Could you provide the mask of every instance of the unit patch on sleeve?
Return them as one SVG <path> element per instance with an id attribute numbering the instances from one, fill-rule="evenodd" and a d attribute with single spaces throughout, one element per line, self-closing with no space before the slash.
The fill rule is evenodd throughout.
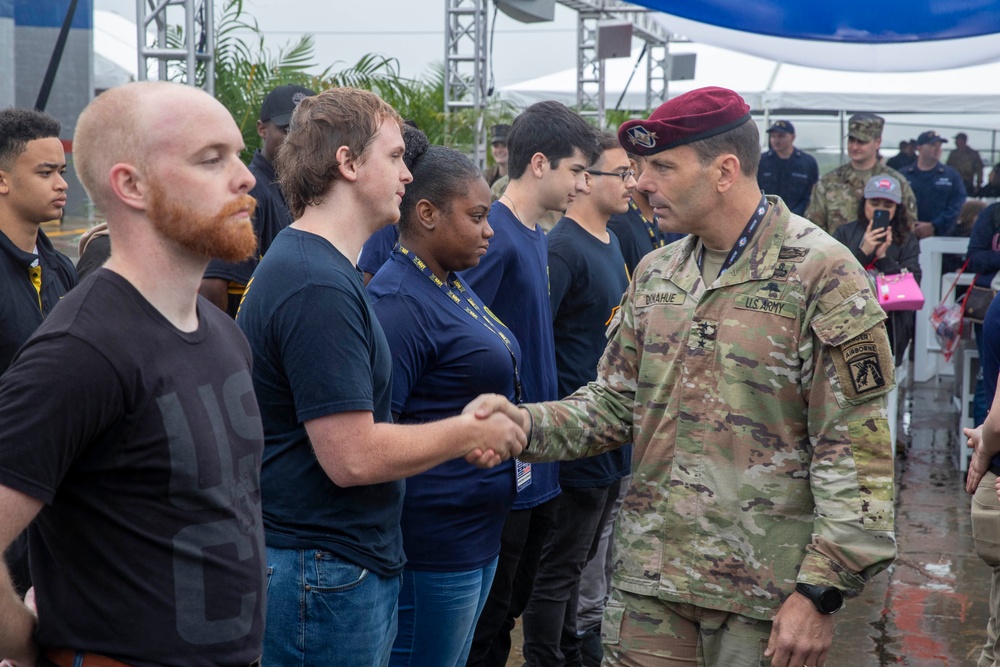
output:
<path id="1" fill-rule="evenodd" d="M 870 330 L 847 341 L 831 350 L 841 389 L 848 400 L 864 399 L 868 394 L 877 395 L 884 392 L 875 391 L 886 388 L 892 380 L 892 368 L 893 358 L 888 346 L 888 340 L 883 336 L 877 336 Z"/>

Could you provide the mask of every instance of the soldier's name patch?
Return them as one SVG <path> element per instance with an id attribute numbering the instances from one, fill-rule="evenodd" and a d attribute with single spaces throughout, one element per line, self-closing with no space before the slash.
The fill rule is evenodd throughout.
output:
<path id="1" fill-rule="evenodd" d="M 779 260 L 786 260 L 795 263 L 801 263 L 806 257 L 810 250 L 809 248 L 793 247 L 789 247 L 785 246 L 780 249 L 778 257 Z"/>
<path id="2" fill-rule="evenodd" d="M 785 302 L 765 298 L 750 296 L 742 296 L 737 299 L 736 308 L 772 314 L 787 318 L 794 318 L 796 315 L 794 306 Z"/>
<path id="3" fill-rule="evenodd" d="M 636 294 L 636 307 L 647 307 L 659 305 L 679 305 L 684 303 L 686 294 L 677 292 L 655 292 L 651 293 L 640 293 Z"/>

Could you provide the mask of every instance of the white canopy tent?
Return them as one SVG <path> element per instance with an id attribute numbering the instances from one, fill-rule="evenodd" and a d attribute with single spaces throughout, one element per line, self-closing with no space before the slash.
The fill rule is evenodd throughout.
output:
<path id="1" fill-rule="evenodd" d="M 925 129 L 935 129 L 947 136 L 961 130 L 968 133 L 971 145 L 981 151 L 985 161 L 1000 145 L 1000 62 L 946 70 L 900 73 L 839 71 L 792 65 L 701 43 L 673 43 L 671 53 L 697 53 L 695 79 L 669 82 L 670 97 L 704 86 L 720 86 L 736 90 L 747 100 L 762 127 L 776 116 L 793 119 L 797 129 L 797 143 L 801 148 L 840 151 L 845 115 L 862 110 L 883 114 L 888 121 L 883 138 L 883 151 L 891 156 L 900 140 L 912 138 Z M 499 93 L 506 98 L 526 105 L 546 98 L 576 105 L 576 69 L 569 69 L 504 87 Z M 633 57 L 607 60 L 605 74 L 606 108 L 614 110 L 636 62 L 637 52 Z M 645 63 L 640 63 L 620 107 L 629 110 L 642 110 L 645 104 Z"/>
<path id="2" fill-rule="evenodd" d="M 670 96 L 708 85 L 717 85 L 735 90 L 743 96 L 755 111 L 778 110 L 809 112 L 874 111 L 885 113 L 959 113 L 1000 114 L 1000 62 L 954 69 L 923 72 L 847 72 L 792 65 L 701 43 L 673 43 L 671 53 L 697 53 L 696 74 L 694 80 L 669 82 Z M 566 70 L 504 87 L 500 93 L 531 103 L 543 99 L 555 99 L 574 105 L 576 92 L 576 70 Z M 607 109 L 613 108 L 623 90 L 635 63 L 635 58 L 606 60 L 605 84 Z M 640 63 L 639 71 L 630 84 L 621 108 L 640 109 L 645 105 L 645 81 Z"/>

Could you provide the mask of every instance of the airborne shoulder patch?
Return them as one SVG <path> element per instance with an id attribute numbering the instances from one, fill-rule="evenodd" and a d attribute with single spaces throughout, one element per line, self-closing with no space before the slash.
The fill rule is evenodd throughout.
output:
<path id="1" fill-rule="evenodd" d="M 810 252 L 809 248 L 783 246 L 779 251 L 778 259 L 789 261 L 795 263 L 801 263 Z"/>
<path id="2" fill-rule="evenodd" d="M 862 402 L 871 397 L 882 395 L 891 388 L 894 378 L 893 358 L 884 329 L 878 327 L 861 334 L 831 349 L 831 353 L 840 387 L 845 399 L 850 403 Z"/>

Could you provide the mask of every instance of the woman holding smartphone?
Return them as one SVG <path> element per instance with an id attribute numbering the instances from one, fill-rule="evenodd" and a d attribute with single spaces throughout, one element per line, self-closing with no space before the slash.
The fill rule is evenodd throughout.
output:
<path id="1" fill-rule="evenodd" d="M 859 202 L 857 219 L 836 229 L 832 236 L 850 249 L 861 264 L 871 271 L 888 275 L 901 273 L 904 269 L 911 272 L 919 285 L 921 278 L 921 270 L 919 264 L 919 241 L 912 232 L 906 207 L 901 205 L 901 188 L 897 178 L 883 174 L 872 177 L 866 184 L 863 197 Z M 915 313 L 911 311 L 891 311 L 887 324 L 888 332 L 897 367 L 903 365 L 905 348 L 913 338 L 915 327 Z"/>

